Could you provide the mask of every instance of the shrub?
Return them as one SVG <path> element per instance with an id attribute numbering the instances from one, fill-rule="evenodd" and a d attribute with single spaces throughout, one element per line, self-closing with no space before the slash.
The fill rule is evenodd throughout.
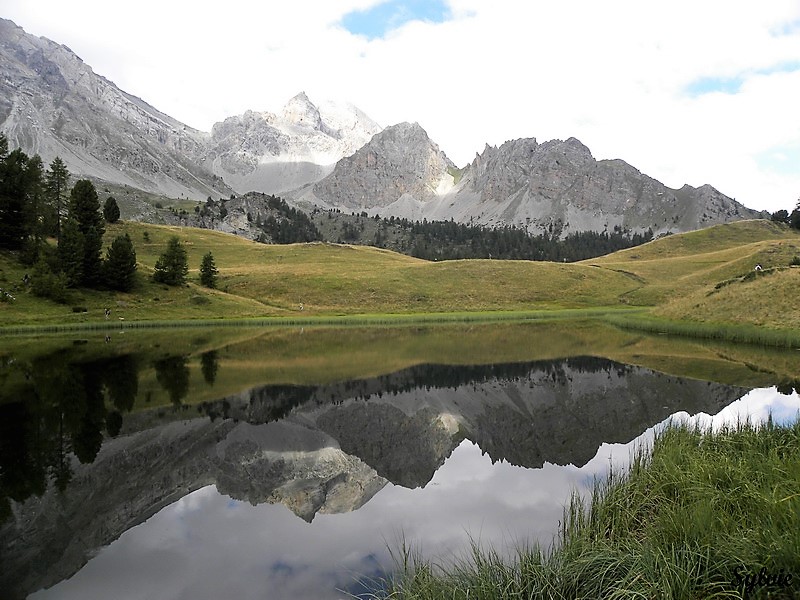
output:
<path id="1" fill-rule="evenodd" d="M 68 283 L 67 276 L 63 273 L 54 273 L 44 261 L 41 260 L 36 263 L 31 280 L 31 289 L 34 295 L 41 297 L 50 299 L 62 304 L 66 303 L 68 299 Z"/>

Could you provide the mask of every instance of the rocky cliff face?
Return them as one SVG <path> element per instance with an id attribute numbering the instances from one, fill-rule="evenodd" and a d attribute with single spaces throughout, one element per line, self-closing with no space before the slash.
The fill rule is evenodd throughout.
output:
<path id="1" fill-rule="evenodd" d="M 248 111 L 242 115 L 231 117 L 213 126 L 205 164 L 239 192 L 257 191 L 267 193 L 281 193 L 321 179 L 330 172 L 337 161 L 353 153 L 371 139 L 382 128 L 356 107 L 349 105 L 326 103 L 316 107 L 305 93 L 301 92 L 289 101 L 278 114 Z"/>
<path id="2" fill-rule="evenodd" d="M 688 231 L 715 224 L 764 216 L 743 206 L 711 187 L 670 189 L 621 160 L 596 161 L 587 147 L 576 139 L 553 140 L 540 144 L 533 138 L 509 141 L 499 147 L 488 147 L 463 169 L 457 170 L 419 126 L 403 124 L 387 129 L 354 155 L 339 162 L 331 174 L 311 188 L 288 194 L 301 205 L 331 208 L 418 220 L 448 220 L 492 227 L 512 225 L 536 234 L 546 233 L 563 236 L 578 231 L 612 231 L 616 228 L 642 233 L 651 228 L 655 234 Z"/>
<path id="3" fill-rule="evenodd" d="M 386 128 L 351 156 L 345 157 L 336 164 L 332 173 L 314 185 L 288 195 L 301 204 L 343 209 L 349 212 L 367 210 L 374 214 L 394 214 L 386 207 L 408 200 L 412 202 L 428 202 L 453 185 L 453 178 L 450 172 L 456 168 L 418 123 L 401 123 Z"/>
<path id="4" fill-rule="evenodd" d="M 228 195 L 231 189 L 199 164 L 206 151 L 208 136 L 185 125 L 160 112 L 141 100 L 122 91 L 111 82 L 98 75 L 67 47 L 30 35 L 10 21 L 0 19 L 0 130 L 6 133 L 11 147 L 20 147 L 27 153 L 40 155 L 47 165 L 56 156 L 60 156 L 74 175 L 92 177 L 174 197 L 205 198 L 210 195 Z"/>

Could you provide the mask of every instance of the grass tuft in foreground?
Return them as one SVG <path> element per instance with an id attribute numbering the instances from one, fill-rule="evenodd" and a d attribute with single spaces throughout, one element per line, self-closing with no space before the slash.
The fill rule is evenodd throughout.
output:
<path id="1" fill-rule="evenodd" d="M 746 423 L 711 433 L 683 425 L 670 426 L 656 437 L 652 450 L 639 449 L 629 469 L 597 483 L 588 502 L 575 494 L 565 512 L 564 523 L 554 550 L 522 549 L 513 560 L 473 546 L 471 557 L 442 567 L 402 547 L 397 574 L 376 597 L 401 599 L 539 599 L 657 598 L 672 599 L 721 598 L 794 598 L 800 596 L 800 423 L 784 428 L 769 421 L 759 428 Z"/>

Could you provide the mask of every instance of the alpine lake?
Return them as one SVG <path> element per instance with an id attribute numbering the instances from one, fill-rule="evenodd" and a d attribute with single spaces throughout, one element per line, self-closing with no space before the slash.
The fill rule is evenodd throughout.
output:
<path id="1" fill-rule="evenodd" d="M 512 556 L 520 545 L 551 546 L 572 493 L 589 493 L 595 480 L 625 466 L 632 452 L 673 419 L 694 419 L 707 424 L 740 419 L 790 421 L 797 419 L 800 400 L 793 390 L 800 376 L 800 352 L 642 334 L 587 320 L 387 327 L 315 327 L 126 329 L 31 336 L 8 335 L 0 343 L 0 597 L 11 599 L 315 599 L 366 597 L 390 575 L 404 545 L 443 562 L 468 555 L 472 543 Z"/>

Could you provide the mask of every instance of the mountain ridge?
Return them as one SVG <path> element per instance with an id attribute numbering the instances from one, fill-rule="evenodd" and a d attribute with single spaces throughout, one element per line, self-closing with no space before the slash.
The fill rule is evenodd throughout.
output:
<path id="1" fill-rule="evenodd" d="M 574 137 L 540 143 L 534 138 L 521 138 L 485 148 L 467 165 L 459 170 L 419 124 L 402 123 L 382 128 L 353 105 L 313 103 L 304 91 L 297 94 L 277 113 L 248 111 L 215 124 L 210 133 L 198 131 L 161 112 L 97 74 L 66 46 L 28 34 L 9 20 L 0 20 L 0 128 L 7 134 L 10 144 L 40 155 L 46 162 L 59 155 L 73 173 L 172 197 L 199 200 L 254 191 L 280 195 L 304 210 L 321 207 L 418 220 L 449 220 L 488 227 L 516 226 L 534 234 L 567 235 L 574 232 L 623 230 L 641 234 L 650 229 L 656 234 L 687 231 L 719 223 L 765 216 L 742 205 L 708 185 L 671 189 L 620 159 L 596 160 L 589 149 Z"/>
<path id="2" fill-rule="evenodd" d="M 574 137 L 540 143 L 534 138 L 520 138 L 495 146 L 487 145 L 465 168 L 457 169 L 442 152 L 440 169 L 429 172 L 408 167 L 415 161 L 382 141 L 397 127 L 397 136 L 408 135 L 404 124 L 388 127 L 356 153 L 374 160 L 361 160 L 361 170 L 349 168 L 348 159 L 343 159 L 326 178 L 310 187 L 288 194 L 300 206 L 366 211 L 369 215 L 392 216 L 414 220 L 453 221 L 491 227 L 515 226 L 534 234 L 553 234 L 562 236 L 579 231 L 603 232 L 618 229 L 640 234 L 650 230 L 657 234 L 687 231 L 735 220 L 758 218 L 764 214 L 747 208 L 707 184 L 698 188 L 685 185 L 678 190 L 671 189 L 620 159 L 596 160 L 587 147 Z M 425 162 L 431 148 L 439 149 L 420 128 L 406 146 L 418 152 L 417 162 Z M 416 178 L 415 187 L 379 186 L 381 173 L 391 173 L 394 181 Z M 344 190 L 362 190 L 361 202 Z"/>

